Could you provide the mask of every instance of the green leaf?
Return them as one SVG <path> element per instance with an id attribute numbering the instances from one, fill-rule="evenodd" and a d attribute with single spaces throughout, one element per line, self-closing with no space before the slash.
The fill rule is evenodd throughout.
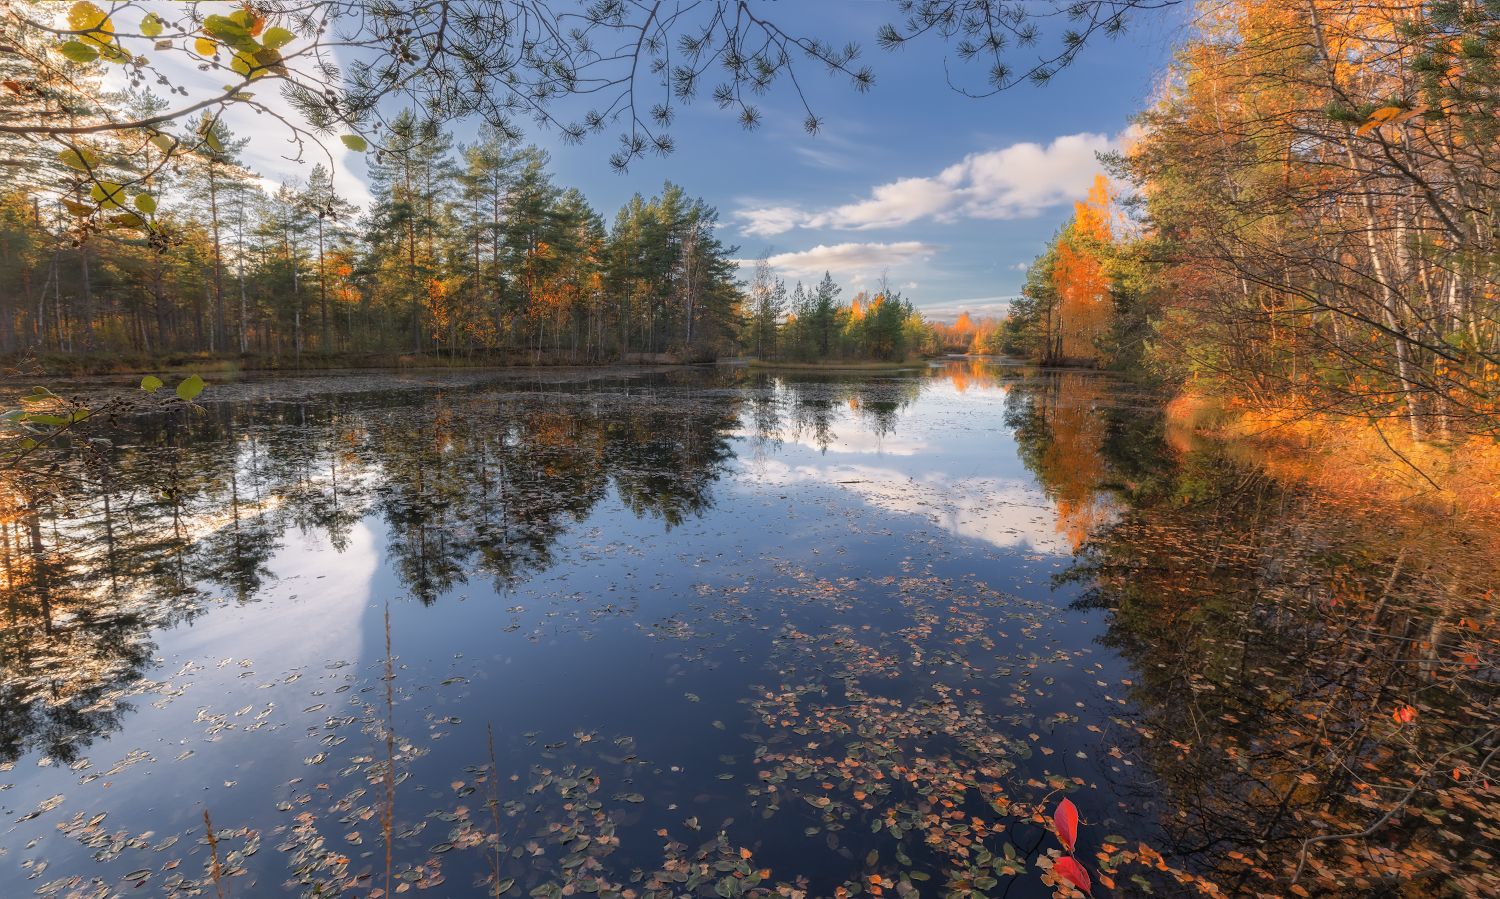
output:
<path id="1" fill-rule="evenodd" d="M 153 12 L 147 14 L 142 21 L 141 26 L 141 32 L 144 36 L 154 38 L 160 35 L 164 29 L 164 24 L 162 19 Z"/>
<path id="2" fill-rule="evenodd" d="M 294 39 L 295 35 L 289 30 L 279 26 L 266 29 L 262 37 L 262 42 L 265 47 L 272 49 L 279 49 Z"/>
<path id="3" fill-rule="evenodd" d="M 351 135 L 343 135 L 341 139 L 345 146 L 355 152 L 364 152 L 368 149 L 368 145 L 365 139 L 357 135 L 349 134 Z"/>
<path id="4" fill-rule="evenodd" d="M 203 133 L 203 139 L 205 144 L 211 149 L 216 152 L 222 153 L 224 148 L 218 137 L 214 134 L 212 130 L 208 130 Z"/>
<path id="5" fill-rule="evenodd" d="M 142 378 L 139 388 L 149 394 L 153 394 L 163 386 L 164 382 L 158 377 L 154 375 L 148 375 Z"/>
<path id="6" fill-rule="evenodd" d="M 164 134 L 156 134 L 150 140 L 155 146 L 165 154 L 171 154 L 177 145 L 175 140 L 169 136 Z"/>
<path id="7" fill-rule="evenodd" d="M 209 15 L 204 22 L 204 31 L 213 38 L 237 50 L 252 52 L 259 46 L 246 27 L 226 16 L 220 15 Z"/>
<path id="8" fill-rule="evenodd" d="M 96 60 L 99 54 L 95 48 L 77 40 L 70 40 L 59 48 L 61 53 L 69 60 L 78 63 L 86 63 Z"/>
<path id="9" fill-rule="evenodd" d="M 127 211 L 113 214 L 108 217 L 106 227 L 113 229 L 143 229 L 147 227 L 145 220 L 140 215 Z"/>
<path id="10" fill-rule="evenodd" d="M 192 402 L 207 386 L 204 380 L 198 375 L 194 374 L 185 379 L 177 385 L 175 392 L 178 398 L 186 402 Z"/>
<path id="11" fill-rule="evenodd" d="M 57 158 L 65 165 L 78 171 L 87 172 L 99 165 L 99 158 L 97 154 L 87 149 L 70 147 L 59 151 Z"/>
<path id="12" fill-rule="evenodd" d="M 36 412 L 27 414 L 24 420 L 29 423 L 53 427 L 60 427 L 71 423 L 70 417 L 49 413 Z"/>
<path id="13" fill-rule="evenodd" d="M 124 190 L 122 185 L 116 182 L 100 180 L 94 183 L 90 189 L 91 198 L 103 208 L 114 209 L 123 208 Z"/>

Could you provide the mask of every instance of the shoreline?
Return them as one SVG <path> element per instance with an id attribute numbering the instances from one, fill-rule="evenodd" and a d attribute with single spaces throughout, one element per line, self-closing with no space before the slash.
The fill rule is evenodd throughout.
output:
<path id="1" fill-rule="evenodd" d="M 923 360 L 897 362 L 863 361 L 848 361 L 804 362 L 751 360 L 742 364 L 752 369 L 769 370 L 823 372 L 879 372 L 926 369 L 930 360 Z"/>
<path id="2" fill-rule="evenodd" d="M 157 356 L 129 356 L 53 353 L 30 355 L 15 354 L 0 358 L 5 380 L 44 377 L 84 377 L 195 373 L 203 375 L 274 374 L 301 375 L 350 371 L 398 370 L 415 372 L 526 369 L 640 369 L 685 368 L 717 364 L 713 362 L 632 361 L 621 359 L 592 362 L 545 354 L 539 359 L 533 354 L 476 354 L 468 357 L 392 352 L 305 354 L 299 359 L 291 356 L 227 355 L 186 353 Z"/>

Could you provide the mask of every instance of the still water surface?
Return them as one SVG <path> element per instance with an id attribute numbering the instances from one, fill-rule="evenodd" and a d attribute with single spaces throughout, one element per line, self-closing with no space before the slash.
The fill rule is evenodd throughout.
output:
<path id="1" fill-rule="evenodd" d="M 203 413 L 117 421 L 115 445 L 19 487 L 3 531 L 4 619 L 0 722 L 0 895 L 378 895 L 641 896 L 1051 895 L 1048 816 L 1064 794 L 1082 811 L 1078 856 L 1112 894 L 1285 894 L 1306 837 L 1364 827 L 1418 780 L 1411 819 L 1356 846 L 1317 843 L 1298 882 L 1312 891 L 1365 896 L 1420 881 L 1489 889 L 1496 798 L 1483 779 L 1496 732 L 1493 621 L 1482 598 L 1494 561 L 1462 533 L 1410 545 L 1392 523 L 1277 484 L 1233 452 L 1171 440 L 1150 397 L 1102 377 L 963 361 L 885 375 L 775 376 L 745 370 L 427 376 L 370 374 L 215 385 Z M 1406 725 L 1389 717 L 1404 702 L 1422 713 Z"/>

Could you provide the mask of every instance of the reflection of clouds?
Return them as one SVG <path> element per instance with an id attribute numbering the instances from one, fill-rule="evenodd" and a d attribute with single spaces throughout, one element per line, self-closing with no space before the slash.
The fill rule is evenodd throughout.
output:
<path id="1" fill-rule="evenodd" d="M 1042 491 L 1026 481 L 988 477 L 956 478 L 936 472 L 914 477 L 892 469 L 858 464 L 790 464 L 777 460 L 761 460 L 754 465 L 757 480 L 768 485 L 786 486 L 798 483 L 821 483 L 840 487 L 855 494 L 871 506 L 891 513 L 922 516 L 954 536 L 979 540 L 1001 549 L 1022 548 L 1053 555 L 1068 555 L 1072 551 L 1069 539 L 1061 530 L 1058 513 Z"/>
<path id="2" fill-rule="evenodd" d="M 188 640 L 170 647 L 175 651 L 198 651 L 223 656 L 276 662 L 268 667 L 287 669 L 304 665 L 320 665 L 330 660 L 357 660 L 362 652 L 363 616 L 381 557 L 375 535 L 363 521 L 350 530 L 344 551 L 335 552 L 321 533 L 305 535 L 305 539 L 287 541 L 269 564 L 280 589 L 267 592 L 263 601 L 236 609 L 232 614 L 207 616 L 187 632 Z"/>
<path id="3" fill-rule="evenodd" d="M 849 427 L 833 433 L 825 451 L 830 454 L 873 454 L 899 456 L 915 456 L 930 450 L 931 446 L 926 440 L 889 435 L 881 436 L 863 428 Z M 776 436 L 781 444 L 799 446 L 819 452 L 824 452 L 825 448 L 817 442 L 814 433 L 789 426 Z M 728 432 L 731 437 L 754 439 L 760 436 L 756 431 L 742 428 Z"/>

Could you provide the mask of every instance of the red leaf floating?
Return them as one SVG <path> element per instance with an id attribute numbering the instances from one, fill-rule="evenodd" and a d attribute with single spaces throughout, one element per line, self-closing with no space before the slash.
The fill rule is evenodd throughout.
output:
<path id="1" fill-rule="evenodd" d="M 1086 894 L 1091 896 L 1091 879 L 1085 868 L 1071 856 L 1064 856 L 1057 859 L 1052 869 L 1055 873 Z"/>
<path id="2" fill-rule="evenodd" d="M 1073 803 L 1068 799 L 1064 797 L 1055 811 L 1053 821 L 1054 829 L 1060 841 L 1066 850 L 1070 853 L 1074 851 L 1076 841 L 1078 824 L 1078 812 Z"/>

